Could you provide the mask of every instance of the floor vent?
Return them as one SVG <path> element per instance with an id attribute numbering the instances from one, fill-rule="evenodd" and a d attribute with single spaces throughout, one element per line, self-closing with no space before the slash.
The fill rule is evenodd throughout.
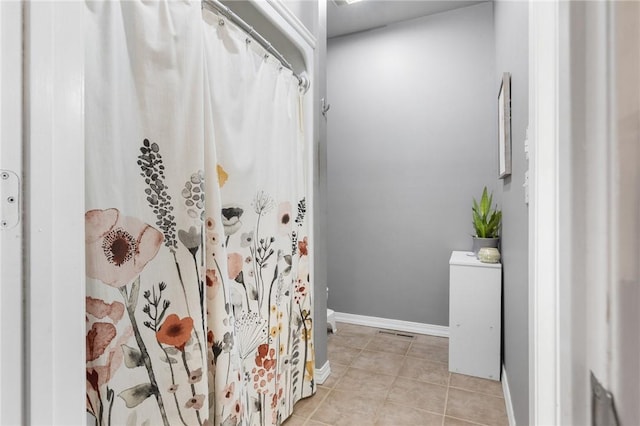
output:
<path id="1" fill-rule="evenodd" d="M 379 334 L 395 336 L 402 337 L 410 339 L 412 339 L 416 336 L 410 334 L 389 330 L 378 330 Z"/>

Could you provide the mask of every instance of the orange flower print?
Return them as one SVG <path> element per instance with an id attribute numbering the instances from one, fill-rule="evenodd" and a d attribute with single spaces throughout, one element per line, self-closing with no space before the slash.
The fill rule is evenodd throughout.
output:
<path id="1" fill-rule="evenodd" d="M 117 209 L 112 208 L 105 210 L 90 210 L 85 213 L 86 272 L 88 277 L 98 279 L 104 283 L 113 287 L 119 288 L 129 283 L 140 274 L 148 262 L 155 257 L 164 239 L 163 234 L 151 226 L 133 217 L 122 216 Z"/>
<path id="2" fill-rule="evenodd" d="M 185 345 L 190 338 L 193 328 L 193 319 L 190 317 L 186 317 L 181 319 L 175 314 L 170 314 L 165 320 L 156 333 L 156 337 L 159 342 L 176 348 L 182 351 Z"/>
<path id="3" fill-rule="evenodd" d="M 222 188 L 228 179 L 229 175 L 228 174 L 220 164 L 219 163 L 216 167 L 217 174 L 218 176 L 218 180 L 220 188 Z"/>

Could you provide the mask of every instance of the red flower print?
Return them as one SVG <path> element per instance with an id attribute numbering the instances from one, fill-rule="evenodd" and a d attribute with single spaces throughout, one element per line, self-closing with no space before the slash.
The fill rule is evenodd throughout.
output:
<path id="1" fill-rule="evenodd" d="M 180 350 L 184 350 L 184 346 L 190 338 L 193 328 L 193 319 L 190 317 L 186 317 L 181 319 L 175 314 L 170 314 L 165 320 L 156 333 L 156 337 L 159 342 L 171 346 L 173 346 Z"/>
<path id="2" fill-rule="evenodd" d="M 164 239 L 163 234 L 151 226 L 135 218 L 122 216 L 116 208 L 104 210 L 90 210 L 85 213 L 86 272 L 88 277 L 98 279 L 108 285 L 118 288 L 130 283 L 156 255 Z"/>
<path id="3" fill-rule="evenodd" d="M 86 361 L 93 361 L 99 358 L 104 352 L 116 335 L 116 329 L 114 325 L 110 323 L 97 322 L 92 325 L 86 336 Z"/>
<path id="4" fill-rule="evenodd" d="M 305 256 L 308 255 L 308 239 L 309 238 L 305 237 L 302 239 L 304 240 L 298 241 L 298 245 L 299 251 L 301 256 Z"/>
<path id="5" fill-rule="evenodd" d="M 275 376 L 275 367 L 277 362 L 275 356 L 275 348 L 269 348 L 269 344 L 261 344 L 258 348 L 258 353 L 255 359 L 256 367 L 253 368 L 251 374 L 253 375 L 254 387 L 258 393 L 267 394 L 267 384 L 272 381 Z"/>
<path id="6" fill-rule="evenodd" d="M 307 287 L 306 283 L 302 282 L 303 281 L 299 279 L 295 282 L 294 291 L 294 299 L 297 304 L 300 304 L 304 298 L 307 294 Z"/>

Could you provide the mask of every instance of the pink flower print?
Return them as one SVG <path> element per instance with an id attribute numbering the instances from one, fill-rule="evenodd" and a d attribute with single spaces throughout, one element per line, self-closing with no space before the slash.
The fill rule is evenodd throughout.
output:
<path id="1" fill-rule="evenodd" d="M 198 369 L 191 371 L 190 375 L 189 376 L 189 382 L 190 384 L 194 384 L 200 381 L 202 378 L 203 373 L 202 368 L 198 368 Z"/>
<path id="2" fill-rule="evenodd" d="M 207 286 L 206 290 L 207 300 L 213 300 L 216 296 L 218 292 L 220 285 L 220 281 L 217 276 L 217 271 L 214 269 L 206 269 L 206 286 Z"/>
<path id="3" fill-rule="evenodd" d="M 100 319 L 109 318 L 116 324 L 121 320 L 124 314 L 124 306 L 122 303 L 115 301 L 110 304 L 96 298 L 86 297 L 86 313 L 91 315 L 96 318 Z"/>
<path id="4" fill-rule="evenodd" d="M 123 353 L 121 346 L 126 344 L 133 334 L 133 329 L 129 326 L 118 333 L 115 326 L 118 320 L 114 320 L 114 324 L 103 322 L 93 322 L 93 314 L 88 310 L 87 315 L 86 357 L 87 361 L 86 374 L 87 385 L 86 392 L 87 410 L 97 417 L 99 416 L 100 406 L 102 402 L 99 397 L 99 389 L 109 382 L 121 365 L 123 360 Z M 110 305 L 104 302 L 103 306 L 111 306 L 113 311 L 118 312 L 119 302 L 114 302 Z M 96 307 L 96 302 L 87 303 L 87 307 Z"/>
<path id="5" fill-rule="evenodd" d="M 244 410 L 243 411 L 243 406 L 241 402 L 238 400 L 234 403 L 233 407 L 233 411 L 234 415 L 237 419 L 241 418 L 242 415 Z"/>
<path id="6" fill-rule="evenodd" d="M 204 399 L 204 395 L 203 394 L 199 394 L 197 395 L 192 396 L 194 397 L 189 398 L 185 404 L 185 408 L 192 408 L 196 410 L 200 410 L 203 406 Z"/>
<path id="7" fill-rule="evenodd" d="M 223 403 L 224 405 L 228 405 L 232 403 L 234 399 L 235 393 L 235 382 L 232 382 L 226 385 L 222 392 L 223 396 Z"/>
<path id="8" fill-rule="evenodd" d="M 228 256 L 228 274 L 229 278 L 235 280 L 242 270 L 243 264 L 243 256 L 238 253 L 230 253 Z"/>
<path id="9" fill-rule="evenodd" d="M 88 277 L 98 279 L 104 283 L 113 287 L 119 288 L 129 283 L 140 274 L 148 262 L 156 256 L 163 241 L 163 234 L 151 226 L 133 217 L 122 216 L 116 208 L 104 210 L 90 210 L 85 213 L 86 268 Z"/>

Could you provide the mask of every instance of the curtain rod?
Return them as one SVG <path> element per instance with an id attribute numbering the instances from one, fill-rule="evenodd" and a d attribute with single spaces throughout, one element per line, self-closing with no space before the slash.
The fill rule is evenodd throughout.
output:
<path id="1" fill-rule="evenodd" d="M 292 66 L 277 49 L 250 25 L 248 24 L 228 7 L 223 4 L 218 0 L 202 0 L 201 3 L 202 7 L 207 6 L 215 11 L 219 12 L 225 16 L 237 25 L 247 32 L 248 36 L 254 38 L 266 51 L 272 55 L 285 67 L 292 71 L 294 76 L 298 79 L 301 89 L 305 92 L 309 89 L 310 83 L 307 77 L 303 74 L 299 75 L 295 73 Z"/>

